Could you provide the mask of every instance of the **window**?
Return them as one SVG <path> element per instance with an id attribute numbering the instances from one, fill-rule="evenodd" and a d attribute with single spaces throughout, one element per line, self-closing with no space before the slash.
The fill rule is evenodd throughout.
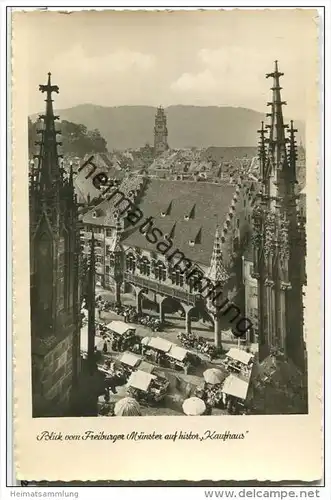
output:
<path id="1" fill-rule="evenodd" d="M 192 276 L 191 276 L 189 280 L 190 292 L 194 291 L 195 292 L 200 292 L 202 287 L 201 276 L 198 275 L 200 274 L 196 274 Z"/>
<path id="2" fill-rule="evenodd" d="M 112 229 L 106 229 L 106 235 L 107 237 L 111 237 L 112 235 Z"/>
<path id="3" fill-rule="evenodd" d="M 240 220 L 238 217 L 236 221 L 237 228 L 241 227 L 240 226 Z"/>
<path id="4" fill-rule="evenodd" d="M 136 269 L 136 260 L 134 255 L 132 254 L 128 254 L 126 258 L 126 269 L 134 273 Z"/>
<path id="5" fill-rule="evenodd" d="M 144 275 L 149 276 L 150 274 L 150 263 L 147 257 L 144 257 L 140 265 L 140 273 Z"/>
<path id="6" fill-rule="evenodd" d="M 170 277 L 172 284 L 174 284 L 177 286 L 183 287 L 184 285 L 184 274 L 182 273 L 178 270 L 171 272 Z"/>
<path id="7" fill-rule="evenodd" d="M 155 266 L 154 273 L 155 278 L 159 280 L 160 281 L 165 281 L 166 279 L 166 268 L 163 262 L 159 261 L 158 261 Z"/>

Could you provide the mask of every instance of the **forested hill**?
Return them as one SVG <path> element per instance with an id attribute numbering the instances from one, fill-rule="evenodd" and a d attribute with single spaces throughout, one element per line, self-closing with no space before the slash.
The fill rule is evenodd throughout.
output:
<path id="1" fill-rule="evenodd" d="M 171 148 L 187 148 L 191 147 L 206 148 L 211 146 L 232 147 L 242 146 L 247 147 L 257 146 L 258 140 L 257 131 L 260 127 L 261 121 L 266 119 L 265 114 L 250 109 L 242 108 L 209 106 L 211 107 L 185 106 L 179 105 L 165 108 L 169 135 L 168 140 Z M 148 143 L 153 145 L 153 133 L 156 108 L 147 106 L 131 106 L 107 107 L 85 104 L 70 108 L 56 111 L 62 120 L 85 125 L 88 130 L 98 129 L 102 137 L 106 140 L 108 149 L 137 149 Z M 299 129 L 298 142 L 304 142 L 304 126 L 302 122 L 295 121 L 295 126 Z"/>
<path id="2" fill-rule="evenodd" d="M 56 124 L 57 129 L 61 130 L 61 135 L 58 136 L 62 145 L 59 149 L 64 155 L 82 157 L 89 153 L 102 153 L 107 152 L 107 144 L 105 140 L 97 129 L 88 130 L 86 126 L 81 124 L 74 123 L 64 120 Z M 35 142 L 41 139 L 37 131 L 37 125 L 40 129 L 40 125 L 33 121 L 29 118 L 28 126 L 29 142 L 29 156 L 31 157 L 36 153 L 37 149 Z"/>

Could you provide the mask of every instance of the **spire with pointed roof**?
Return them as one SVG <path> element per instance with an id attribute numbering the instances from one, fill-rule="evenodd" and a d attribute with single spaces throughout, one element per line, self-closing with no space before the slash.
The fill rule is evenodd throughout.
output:
<path id="1" fill-rule="evenodd" d="M 254 207 L 252 240 L 254 247 L 254 274 L 257 279 L 259 302 L 259 344 L 260 359 L 266 357 L 274 347 L 280 346 L 291 357 L 301 364 L 303 359 L 303 325 L 302 282 L 300 276 L 300 270 L 304 264 L 305 255 L 299 244 L 298 225 L 296 206 L 296 191 L 294 186 L 296 182 L 296 150 L 295 131 L 292 121 L 287 135 L 285 131 L 289 126 L 284 125 L 283 106 L 286 102 L 282 101 L 281 94 L 280 77 L 284 75 L 278 70 L 278 63 L 276 60 L 274 71 L 265 76 L 273 79 L 271 106 L 270 123 L 267 127 L 269 131 L 269 137 L 264 139 L 265 131 L 263 125 L 260 131 L 259 156 L 261 164 L 261 173 L 263 185 L 261 202 Z"/>
<path id="2" fill-rule="evenodd" d="M 59 119 L 59 117 L 54 115 L 52 93 L 59 93 L 59 89 L 57 85 L 51 85 L 51 73 L 48 73 L 48 81 L 46 85 L 40 85 L 39 89 L 42 93 L 46 93 L 46 111 L 44 115 L 40 115 L 39 117 L 44 123 L 43 129 L 37 129 L 37 133 L 41 134 L 41 140 L 35 143 L 40 146 L 39 154 L 35 156 L 38 158 L 39 188 L 41 190 L 49 190 L 61 179 L 61 175 L 59 165 L 59 159 L 62 155 L 58 154 L 57 146 L 62 144 L 56 140 L 56 135 L 60 132 L 55 129 L 55 120 Z"/>
<path id="3" fill-rule="evenodd" d="M 284 125 L 284 122 L 282 106 L 287 104 L 286 101 L 282 101 L 281 94 L 282 87 L 280 85 L 280 77 L 285 74 L 278 71 L 278 62 L 276 59 L 275 64 L 274 72 L 267 74 L 265 78 L 273 78 L 273 85 L 271 89 L 273 93 L 271 102 L 268 102 L 268 106 L 271 106 L 271 113 L 268 113 L 271 119 L 270 125 L 267 126 L 270 130 L 268 142 L 269 142 L 269 155 L 273 157 L 274 165 L 279 165 L 284 161 L 286 161 L 286 144 L 287 140 L 285 137 L 285 129 L 288 125 Z"/>
<path id="4" fill-rule="evenodd" d="M 210 266 L 207 274 L 207 278 L 211 280 L 214 283 L 218 283 L 223 284 L 230 278 L 225 268 L 223 261 L 223 256 L 222 252 L 218 226 L 217 225 L 215 234 L 213 252 L 212 254 Z"/>
<path id="5" fill-rule="evenodd" d="M 291 141 L 294 145 L 294 133 L 293 124 L 289 132 L 290 138 L 286 137 L 285 130 L 289 126 L 284 124 L 283 111 L 282 107 L 286 102 L 282 101 L 281 94 L 280 77 L 284 75 L 278 70 L 278 63 L 276 60 L 274 72 L 266 75 L 267 78 L 273 78 L 273 85 L 271 89 L 273 94 L 272 101 L 267 104 L 271 107 L 271 112 L 266 115 L 270 117 L 270 124 L 265 126 L 269 131 L 269 137 L 260 141 L 260 146 L 264 147 L 264 143 L 268 144 L 266 151 L 266 155 L 261 162 L 262 168 L 262 180 L 266 189 L 266 195 L 272 198 L 270 200 L 280 199 L 284 196 L 293 196 L 293 185 L 296 181 L 295 162 L 295 157 L 292 153 L 295 146 L 291 146 Z M 264 136 L 264 130 L 263 126 L 259 133 Z M 286 144 L 290 143 L 289 152 Z"/>

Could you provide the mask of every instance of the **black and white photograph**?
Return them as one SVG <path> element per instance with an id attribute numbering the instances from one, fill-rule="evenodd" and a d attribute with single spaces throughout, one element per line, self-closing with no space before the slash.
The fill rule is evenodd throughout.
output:
<path id="1" fill-rule="evenodd" d="M 232 20 L 231 11 L 212 16 L 206 12 L 91 12 L 63 14 L 46 13 L 23 14 L 29 55 L 26 79 L 28 99 L 27 131 L 29 198 L 32 417 L 204 416 L 308 414 L 308 373 L 305 327 L 306 255 L 306 144 L 305 31 L 276 13 L 271 24 L 256 12 Z"/>

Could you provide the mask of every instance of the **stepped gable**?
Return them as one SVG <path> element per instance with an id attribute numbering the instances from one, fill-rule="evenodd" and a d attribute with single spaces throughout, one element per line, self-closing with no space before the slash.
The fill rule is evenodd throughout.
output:
<path id="1" fill-rule="evenodd" d="M 178 248 L 188 259 L 209 267 L 213 249 L 216 226 L 222 227 L 227 215 L 237 186 L 224 183 L 218 184 L 184 182 L 186 181 L 176 182 L 169 180 L 160 180 L 152 179 L 149 183 L 145 192 L 138 206 L 145 217 L 135 227 L 124 232 L 123 237 L 124 246 L 135 247 L 156 251 L 156 244 L 149 243 L 144 234 L 139 231 L 139 226 L 149 217 L 154 217 L 154 226 L 161 230 L 163 235 L 170 234 L 173 229 L 173 250 Z M 161 236 L 158 241 L 162 241 Z"/>
<path id="2" fill-rule="evenodd" d="M 117 195 L 112 199 L 108 199 L 106 194 L 106 199 L 101 202 L 90 210 L 83 216 L 82 221 L 84 223 L 96 225 L 113 227 L 117 224 L 116 211 L 121 211 L 121 204 L 122 206 L 122 210 L 129 205 L 125 201 L 117 206 L 114 205 L 119 202 L 119 197 Z M 135 177 L 127 176 L 122 182 L 118 188 L 126 197 L 130 198 L 130 192 L 134 195 L 132 199 L 133 204 L 143 190 L 146 182 L 142 177 Z M 107 193 L 110 195 L 112 190 Z"/>
<path id="3" fill-rule="evenodd" d="M 83 163 L 93 156 L 92 162 L 96 165 L 97 168 L 93 174 L 93 176 L 86 178 L 89 172 L 93 171 L 92 167 L 86 166 L 80 171 L 78 171 L 74 179 L 75 191 L 84 202 L 88 202 L 88 197 L 91 200 L 100 197 L 100 190 L 95 187 L 91 181 L 91 178 L 101 173 L 105 173 L 110 180 L 122 180 L 126 173 L 115 167 L 114 165 L 106 154 L 89 154 L 84 157 Z"/>

